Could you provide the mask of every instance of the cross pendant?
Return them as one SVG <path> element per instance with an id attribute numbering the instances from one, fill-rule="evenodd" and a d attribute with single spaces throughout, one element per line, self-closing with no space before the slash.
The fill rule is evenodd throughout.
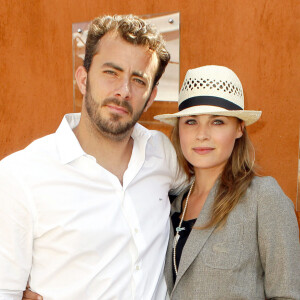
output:
<path id="1" fill-rule="evenodd" d="M 176 230 L 176 232 L 179 232 L 185 230 L 185 227 L 177 227 Z"/>

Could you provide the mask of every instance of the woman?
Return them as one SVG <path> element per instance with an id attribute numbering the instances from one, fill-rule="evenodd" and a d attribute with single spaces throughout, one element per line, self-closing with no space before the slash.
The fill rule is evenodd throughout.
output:
<path id="1" fill-rule="evenodd" d="M 261 112 L 244 110 L 244 100 L 242 86 L 235 73 L 227 68 L 219 66 L 204 66 L 187 72 L 179 97 L 179 113 L 160 115 L 155 119 L 174 125 L 173 141 L 180 163 L 192 184 L 175 199 L 172 205 L 171 217 L 173 225 L 166 261 L 165 272 L 170 299 L 300 299 L 300 252 L 298 227 L 293 205 L 272 177 L 257 177 L 254 168 L 254 157 L 245 126 L 252 124 L 260 118 Z"/>

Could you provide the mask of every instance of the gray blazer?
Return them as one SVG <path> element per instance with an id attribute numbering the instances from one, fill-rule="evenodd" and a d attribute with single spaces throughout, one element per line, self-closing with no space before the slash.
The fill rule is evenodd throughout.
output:
<path id="1" fill-rule="evenodd" d="M 226 225 L 221 229 L 211 228 L 204 230 L 192 229 L 188 239 L 183 250 L 176 280 L 174 286 L 172 271 L 172 258 L 173 228 L 171 228 L 170 240 L 166 258 L 165 275 L 169 294 L 171 299 L 206 299 L 284 299 L 300 299 L 300 251 L 298 226 L 292 201 L 284 194 L 274 178 L 270 177 L 255 177 L 242 200 L 229 215 Z M 208 221 L 209 215 L 214 199 L 217 184 L 214 185 L 194 226 L 203 226 Z M 186 189 L 175 200 L 172 205 L 171 214 L 181 211 L 181 202 Z"/>

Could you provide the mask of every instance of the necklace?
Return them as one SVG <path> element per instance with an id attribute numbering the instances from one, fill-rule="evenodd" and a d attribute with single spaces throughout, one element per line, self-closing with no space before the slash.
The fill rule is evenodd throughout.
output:
<path id="1" fill-rule="evenodd" d="M 188 193 L 185 204 L 182 214 L 181 219 L 180 217 L 180 222 L 177 228 L 176 229 L 176 234 L 173 241 L 173 259 L 174 269 L 177 276 L 178 271 L 176 263 L 176 247 L 178 243 L 180 236 L 179 232 L 186 229 L 184 228 L 186 227 L 181 227 L 185 214 L 187 207 L 189 198 L 193 188 L 194 184 L 195 181 L 193 181 Z"/>

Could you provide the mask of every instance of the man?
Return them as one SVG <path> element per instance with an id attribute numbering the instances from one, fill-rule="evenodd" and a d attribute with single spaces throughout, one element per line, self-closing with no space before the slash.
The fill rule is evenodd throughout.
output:
<path id="1" fill-rule="evenodd" d="M 87 39 L 84 66 L 79 67 L 75 75 L 79 88 L 83 95 L 83 102 L 81 116 L 77 114 L 66 115 L 55 133 L 37 140 L 23 150 L 3 159 L 0 164 L 0 299 L 21 299 L 28 280 L 32 290 L 42 295 L 45 300 L 108 299 L 162 299 L 166 291 L 163 275 L 164 258 L 168 241 L 169 227 L 169 210 L 168 191 L 180 183 L 175 177 L 177 170 L 176 155 L 167 138 L 162 133 L 149 131 L 136 123 L 143 112 L 147 110 L 155 99 L 158 82 L 169 60 L 169 55 L 159 34 L 142 20 L 133 16 L 106 16 L 96 19 L 91 23 Z"/>

